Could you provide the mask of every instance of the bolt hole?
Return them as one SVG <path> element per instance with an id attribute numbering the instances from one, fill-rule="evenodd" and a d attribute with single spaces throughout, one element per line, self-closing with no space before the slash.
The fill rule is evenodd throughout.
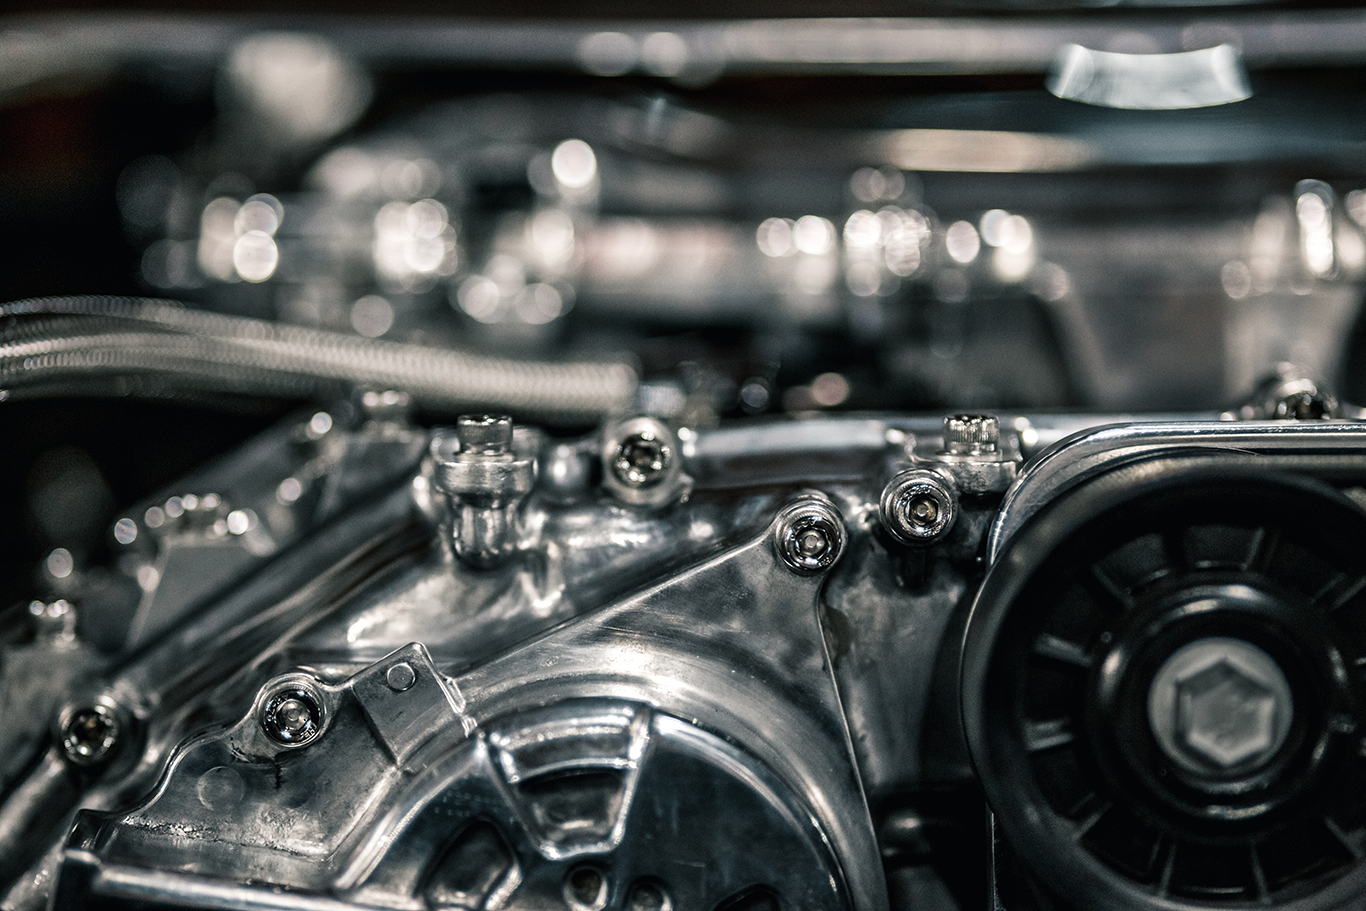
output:
<path id="1" fill-rule="evenodd" d="M 672 903 L 667 893 L 659 884 L 648 881 L 642 881 L 633 885 L 626 904 L 625 911 L 672 911 Z"/>
<path id="2" fill-rule="evenodd" d="M 581 866 L 573 869 L 566 878 L 564 891 L 567 902 L 574 911 L 601 911 L 607 905 L 607 883 L 601 872 L 595 868 L 587 866 Z"/>

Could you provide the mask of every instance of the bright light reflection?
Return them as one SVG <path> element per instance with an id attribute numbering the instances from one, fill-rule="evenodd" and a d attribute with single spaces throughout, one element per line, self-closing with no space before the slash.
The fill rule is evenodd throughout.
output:
<path id="1" fill-rule="evenodd" d="M 1335 233 L 1335 245 L 1339 261 L 1343 268 L 1353 273 L 1357 273 L 1366 267 L 1366 246 L 1360 234 L 1349 225 L 1343 224 Z"/>
<path id="2" fill-rule="evenodd" d="M 882 223 L 876 215 L 866 210 L 859 210 L 850 215 L 845 225 L 844 232 L 844 239 L 846 246 L 854 248 L 875 248 L 882 238 Z"/>
<path id="3" fill-rule="evenodd" d="M 980 240 L 976 229 L 969 222 L 959 221 L 952 224 L 946 233 L 945 241 L 948 254 L 956 263 L 967 264 L 973 262 L 976 258 L 980 250 Z"/>
<path id="4" fill-rule="evenodd" d="M 865 203 L 873 203 L 883 200 L 893 200 L 901 196 L 905 189 L 905 179 L 900 170 L 890 167 L 875 168 L 865 167 L 856 171 L 850 178 L 850 190 L 856 198 Z"/>
<path id="5" fill-rule="evenodd" d="M 1348 193 L 1345 198 L 1346 209 L 1353 220 L 1366 228 L 1366 190 L 1357 189 Z"/>
<path id="6" fill-rule="evenodd" d="M 1009 215 L 1000 226 L 1000 247 L 1007 252 L 1015 254 L 1023 254 L 1030 250 L 1033 244 L 1033 238 L 1032 229 L 1028 221 L 1021 215 Z"/>
<path id="7" fill-rule="evenodd" d="M 821 255 L 830 251 L 834 242 L 834 228 L 830 221 L 819 216 L 807 215 L 797 220 L 793 233 L 793 243 L 798 251 L 812 255 Z"/>
<path id="8" fill-rule="evenodd" d="M 273 275 L 279 263 L 279 251 L 274 239 L 264 231 L 252 230 L 237 238 L 232 251 L 232 262 L 238 276 L 246 281 L 256 283 L 265 281 Z"/>
<path id="9" fill-rule="evenodd" d="M 353 303 L 350 314 L 350 321 L 357 334 L 371 338 L 381 337 L 392 328 L 394 321 L 394 311 L 392 305 L 383 297 L 376 295 L 366 295 Z"/>
<path id="10" fill-rule="evenodd" d="M 1028 248 L 1019 251 L 1010 249 L 1006 247 L 999 247 L 992 254 L 992 269 L 998 278 L 1006 282 L 1018 282 L 1028 275 L 1034 264 L 1035 259 L 1032 249 Z"/>
<path id="11" fill-rule="evenodd" d="M 640 52 L 641 61 L 647 71 L 655 75 L 669 77 L 676 76 L 683 72 L 687 64 L 689 56 L 689 49 L 685 40 L 677 34 L 670 32 L 656 32 L 646 37 L 641 43 Z"/>
<path id="12" fill-rule="evenodd" d="M 64 548 L 55 548 L 46 559 L 46 567 L 48 572 L 53 578 L 68 578 L 74 570 L 74 559 L 70 551 Z"/>
<path id="13" fill-rule="evenodd" d="M 415 288 L 419 278 L 453 274 L 458 263 L 455 228 L 450 225 L 446 207 L 436 200 L 424 199 L 411 203 L 395 201 L 384 205 L 375 216 L 373 256 L 376 270 L 381 277 L 404 288 Z"/>
<path id="14" fill-rule="evenodd" d="M 1239 300 L 1246 298 L 1252 290 L 1252 272 L 1244 262 L 1234 260 L 1227 263 L 1222 267 L 1220 276 L 1223 289 L 1229 298 Z"/>
<path id="15" fill-rule="evenodd" d="M 572 218 L 561 209 L 549 209 L 539 213 L 528 223 L 526 237 L 535 259 L 547 268 L 554 270 L 562 269 L 570 263 L 575 251 L 575 228 Z"/>
<path id="16" fill-rule="evenodd" d="M 283 206 L 272 196 L 261 194 L 250 198 L 237 211 L 234 221 L 234 230 L 240 235 L 253 231 L 257 231 L 273 236 L 279 228 L 283 215 Z"/>
<path id="17" fill-rule="evenodd" d="M 588 187 L 594 180 L 597 174 L 597 164 L 596 157 L 592 149 L 586 142 L 576 139 L 570 139 L 558 144 L 551 157 L 552 172 L 559 183 L 567 189 L 578 190 Z"/>
<path id="18" fill-rule="evenodd" d="M 1312 273 L 1321 277 L 1327 276 L 1333 271 L 1334 259 L 1334 247 L 1331 229 L 1331 211 L 1323 197 L 1312 191 L 1300 193 L 1296 203 L 1296 214 L 1301 228 L 1301 246 L 1305 264 Z"/>
<path id="19" fill-rule="evenodd" d="M 485 323 L 493 323 L 498 321 L 501 309 L 502 295 L 498 286 L 492 279 L 478 274 L 467 278 L 462 282 L 457 293 L 457 302 L 462 310 L 473 319 Z"/>
<path id="20" fill-rule="evenodd" d="M 793 254 L 796 250 L 793 238 L 795 223 L 788 219 L 770 218 L 760 224 L 756 232 L 756 239 L 760 250 L 767 256 L 776 258 Z"/>
<path id="21" fill-rule="evenodd" d="M 516 314 L 523 322 L 534 325 L 549 323 L 563 315 L 566 309 L 563 295 L 553 286 L 543 283 L 534 283 L 526 287 L 514 298 L 513 307 Z"/>
<path id="22" fill-rule="evenodd" d="M 979 224 L 982 241 L 991 246 L 996 247 L 1002 245 L 1001 232 L 1002 225 L 1009 217 L 1009 213 L 1001 209 L 992 209 L 983 214 Z"/>
<path id="23" fill-rule="evenodd" d="M 845 377 L 838 373 L 831 372 L 818 375 L 811 383 L 810 394 L 815 403 L 825 407 L 834 407 L 844 403 L 850 394 L 850 386 Z"/>

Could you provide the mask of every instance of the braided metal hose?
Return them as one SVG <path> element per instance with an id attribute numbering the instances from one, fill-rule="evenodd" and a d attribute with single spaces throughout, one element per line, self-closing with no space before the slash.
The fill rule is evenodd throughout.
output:
<path id="1" fill-rule="evenodd" d="M 373 339 L 200 311 L 164 301 L 106 297 L 76 297 L 29 300 L 0 306 L 0 397 L 38 397 L 59 394 L 76 381 L 87 391 L 93 378 L 156 378 L 164 387 L 302 398 L 325 394 L 341 384 L 407 391 L 420 404 L 441 409 L 485 408 L 566 421 L 596 420 L 629 408 L 636 390 L 636 372 L 624 362 L 554 362 L 505 359 L 428 346 Z M 110 393 L 128 391 L 111 382 Z"/>

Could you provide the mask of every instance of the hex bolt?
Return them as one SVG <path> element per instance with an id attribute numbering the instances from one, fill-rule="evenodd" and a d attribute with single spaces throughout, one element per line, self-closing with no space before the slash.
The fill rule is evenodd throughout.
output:
<path id="1" fill-rule="evenodd" d="M 415 684 L 417 677 L 413 667 L 404 661 L 388 667 L 386 674 L 386 682 L 390 689 L 396 692 L 405 692 Z"/>
<path id="2" fill-rule="evenodd" d="M 290 747 L 302 747 L 314 741 L 322 732 L 323 714 L 321 699 L 311 689 L 297 682 L 289 682 L 277 688 L 267 697 L 261 711 L 260 720 L 263 731 L 271 740 L 280 745 Z"/>
<path id="3" fill-rule="evenodd" d="M 673 455 L 670 446 L 649 428 L 628 435 L 618 442 L 612 460 L 613 473 L 622 483 L 637 489 L 656 485 L 663 480 L 673 461 Z"/>
<path id="4" fill-rule="evenodd" d="M 935 471 L 929 469 L 913 468 L 902 471 L 894 476 L 884 489 L 879 501 L 879 510 L 883 527 L 892 537 L 903 544 L 920 545 L 930 544 L 943 538 L 952 529 L 957 517 L 957 492 L 951 480 Z"/>
<path id="5" fill-rule="evenodd" d="M 841 556 L 847 540 L 843 521 L 831 503 L 824 498 L 811 497 L 799 501 L 785 508 L 775 521 L 774 538 L 779 556 L 791 570 L 801 573 L 816 573 L 830 568 Z"/>
<path id="6" fill-rule="evenodd" d="M 1208 638 L 1191 642 L 1174 652 L 1160 667 L 1149 688 L 1148 708 L 1150 728 L 1165 754 L 1183 768 L 1204 774 L 1249 773 L 1261 768 L 1274 757 L 1287 738 L 1293 717 L 1293 699 L 1287 679 L 1273 658 L 1257 646 L 1243 640 L 1228 638 Z"/>
<path id="7" fill-rule="evenodd" d="M 68 762 L 79 767 L 88 768 L 98 765 L 111 758 L 119 743 L 123 729 L 117 710 L 108 705 L 98 703 L 75 708 L 63 713 L 59 723 L 60 732 L 59 741 L 63 755 Z"/>

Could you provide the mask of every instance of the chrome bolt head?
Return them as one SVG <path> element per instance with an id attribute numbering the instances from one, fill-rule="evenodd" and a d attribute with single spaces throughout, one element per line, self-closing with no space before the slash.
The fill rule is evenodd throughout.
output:
<path id="1" fill-rule="evenodd" d="M 115 709 L 107 705 L 99 703 L 67 710 L 60 719 L 60 746 L 65 759 L 72 764 L 84 768 L 96 766 L 111 758 L 123 734 L 123 726 Z"/>
<path id="2" fill-rule="evenodd" d="M 281 745 L 291 747 L 301 747 L 314 741 L 322 731 L 322 704 L 317 694 L 301 684 L 291 683 L 274 690 L 266 700 L 261 712 L 260 720 L 263 731 L 273 741 Z"/>
<path id="3" fill-rule="evenodd" d="M 629 487 L 639 489 L 655 486 L 665 478 L 673 460 L 673 453 L 669 444 L 651 430 L 645 429 L 626 435 L 616 444 L 611 463 L 612 471 L 618 480 Z"/>
<path id="4" fill-rule="evenodd" d="M 830 568 L 841 556 L 847 540 L 843 521 L 833 506 L 826 500 L 813 498 L 792 504 L 781 512 L 775 524 L 775 543 L 780 557 L 789 568 L 800 573 L 816 573 Z"/>
<path id="5" fill-rule="evenodd" d="M 1149 722 L 1157 741 L 1170 758 L 1186 768 L 1202 772 L 1252 771 L 1266 764 L 1286 741 L 1293 716 L 1293 701 L 1288 682 L 1277 663 L 1261 648 L 1239 639 L 1206 638 L 1187 644 L 1169 657 L 1156 674 L 1149 692 Z"/>
<path id="6" fill-rule="evenodd" d="M 952 529 L 957 517 L 957 492 L 951 481 L 934 471 L 926 469 L 909 469 L 896 474 L 884 489 L 879 502 L 880 517 L 884 528 L 892 537 L 903 544 L 922 545 L 929 544 L 941 539 Z"/>

